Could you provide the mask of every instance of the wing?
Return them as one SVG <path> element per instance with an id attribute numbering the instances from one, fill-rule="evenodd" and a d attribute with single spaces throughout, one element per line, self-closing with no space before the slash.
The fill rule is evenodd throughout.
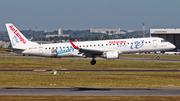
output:
<path id="1" fill-rule="evenodd" d="M 80 48 L 75 45 L 74 44 L 72 41 L 69 41 L 73 47 L 75 49 L 79 50 L 79 53 L 77 54 L 82 54 L 86 56 L 87 57 L 92 56 L 90 57 L 95 56 L 99 56 L 103 54 L 104 52 L 104 51 L 92 49 L 88 49 Z"/>

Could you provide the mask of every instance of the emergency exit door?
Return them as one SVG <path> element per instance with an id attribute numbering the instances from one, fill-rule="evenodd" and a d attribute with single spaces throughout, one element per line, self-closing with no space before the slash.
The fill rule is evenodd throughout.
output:
<path id="1" fill-rule="evenodd" d="M 39 47 L 38 49 L 40 54 L 44 53 L 43 52 L 43 47 Z"/>

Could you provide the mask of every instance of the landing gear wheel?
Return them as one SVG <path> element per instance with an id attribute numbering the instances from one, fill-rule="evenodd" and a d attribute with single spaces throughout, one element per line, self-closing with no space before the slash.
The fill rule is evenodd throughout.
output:
<path id="1" fill-rule="evenodd" d="M 96 60 L 92 60 L 91 63 L 91 65 L 95 65 L 96 64 Z"/>
<path id="2" fill-rule="evenodd" d="M 160 58 L 161 57 L 157 56 L 157 60 L 160 60 Z"/>

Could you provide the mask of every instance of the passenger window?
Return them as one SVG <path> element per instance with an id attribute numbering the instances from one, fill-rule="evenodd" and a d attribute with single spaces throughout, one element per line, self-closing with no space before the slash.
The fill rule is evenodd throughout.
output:
<path id="1" fill-rule="evenodd" d="M 103 44 L 102 45 L 103 47 Z"/>
<path id="2" fill-rule="evenodd" d="M 88 45 L 87 46 L 88 48 Z"/>
<path id="3" fill-rule="evenodd" d="M 49 49 L 51 49 L 50 46 Z"/>
<path id="4" fill-rule="evenodd" d="M 92 45 L 89 46 L 92 47 Z"/>
<path id="5" fill-rule="evenodd" d="M 47 49 L 46 47 L 45 50 Z"/>
<path id="6" fill-rule="evenodd" d="M 96 46 L 95 44 L 94 47 Z"/>
<path id="7" fill-rule="evenodd" d="M 105 45 L 108 46 L 108 44 Z"/>

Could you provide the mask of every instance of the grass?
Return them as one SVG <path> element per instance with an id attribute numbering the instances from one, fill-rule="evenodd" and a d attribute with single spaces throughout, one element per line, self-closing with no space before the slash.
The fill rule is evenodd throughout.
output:
<path id="1" fill-rule="evenodd" d="M 95 101 L 93 100 L 100 101 L 179 101 L 180 97 L 148 97 L 136 96 L 138 97 L 130 96 L 132 97 L 126 96 L 123 97 L 119 96 L 118 97 L 112 96 L 108 97 L 110 96 L 4 96 L 0 95 L 0 100 L 3 101 L 30 101 L 34 100 L 32 101 Z"/>
<path id="2" fill-rule="evenodd" d="M 59 65 L 60 66 L 64 69 L 73 70 L 176 70 L 180 69 L 180 62 L 169 62 L 151 61 L 136 61 L 118 60 L 97 60 L 97 64 L 95 65 L 90 65 L 90 59 L 66 59 L 48 58 L 22 57 L 2 57 L 1 55 L 0 60 L 0 69 L 19 69 L 23 70 L 30 69 L 28 70 L 37 69 L 43 69 L 50 70 L 59 69 Z"/>
<path id="3" fill-rule="evenodd" d="M 0 87 L 130 87 L 137 88 L 135 87 L 152 88 L 160 88 L 158 87 L 165 88 L 180 88 L 180 73 L 103 73 L 90 73 L 72 72 L 70 73 L 58 72 L 58 75 L 53 75 L 49 72 L 0 72 Z M 113 60 L 97 60 L 97 64 L 93 66 L 90 63 L 91 59 L 63 59 L 45 58 L 23 57 L 0 57 L 0 69 L 24 69 L 22 70 L 31 69 L 57 69 L 60 65 L 64 69 L 81 69 L 85 70 L 89 69 L 94 70 L 149 70 L 176 70 L 180 68 L 180 62 L 166 62 L 144 61 L 135 61 Z M 125 97 L 105 96 L 47 96 L 14 96 L 0 95 L 0 101 L 25 101 L 23 100 L 30 101 L 30 100 L 37 101 L 47 101 L 51 100 L 56 101 L 56 100 L 75 101 L 90 101 L 94 100 L 103 101 L 115 101 L 119 100 L 128 101 L 168 101 L 170 100 L 175 101 L 179 101 L 180 97 L 150 97 L 132 96 L 128 97 L 124 96 Z M 139 58 L 154 59 L 157 57 L 154 55 L 121 55 L 120 58 Z M 173 59 L 178 60 L 180 57 L 178 56 L 161 56 L 161 59 Z M 6 54 L 1 48 L 0 50 L 0 54 Z M 55 85 L 49 85 L 51 84 L 57 84 Z"/>
<path id="4" fill-rule="evenodd" d="M 146 54 L 141 54 L 137 55 L 133 54 L 128 55 L 126 54 L 122 54 L 121 56 L 120 54 L 120 58 L 136 58 L 149 59 L 156 59 L 156 55 L 154 54 L 148 54 L 144 55 Z M 160 57 L 160 59 L 165 59 L 176 60 L 180 60 L 180 55 L 161 55 L 163 54 L 159 55 Z"/>
<path id="5" fill-rule="evenodd" d="M 0 54 L 10 54 L 10 53 L 5 51 L 4 48 L 0 47 Z"/>
<path id="6" fill-rule="evenodd" d="M 138 87 L 143 88 L 170 88 L 168 87 L 179 88 L 180 86 L 180 74 L 178 73 L 104 73 L 106 72 L 98 73 L 92 73 L 74 72 L 66 73 L 62 72 L 58 72 L 58 75 L 52 75 L 52 73 L 46 72 L 48 73 L 42 72 L 0 72 L 0 87 L 132 87 L 134 88 Z M 49 85 L 51 84 L 57 84 L 55 85 Z"/>
<path id="7" fill-rule="evenodd" d="M 77 72 L 69 73 L 58 73 L 58 75 L 52 75 L 52 73 L 38 72 L 40 73 L 34 72 L 2 72 L 0 74 L 1 79 L 0 80 L 0 86 L 3 87 L 134 87 L 149 87 L 147 88 L 154 87 L 169 88 L 173 87 L 177 88 L 180 87 L 180 74 L 178 73 L 75 73 Z M 90 101 L 94 100 L 101 101 L 120 101 L 118 100 L 127 101 L 168 101 L 170 100 L 175 101 L 179 101 L 180 97 L 168 97 L 144 96 L 92 96 L 38 96 L 6 95 L 0 95 L 0 101 L 25 101 L 23 100 L 30 101 L 51 101 L 51 100 L 55 101 L 59 100 L 68 101 Z M 50 84 L 57 84 L 52 86 Z"/>

